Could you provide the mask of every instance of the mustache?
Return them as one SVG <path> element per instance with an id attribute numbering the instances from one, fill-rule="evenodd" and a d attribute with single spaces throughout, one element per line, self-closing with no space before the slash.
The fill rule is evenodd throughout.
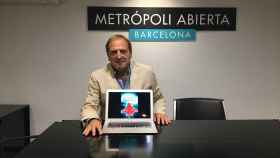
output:
<path id="1" fill-rule="evenodd" d="M 126 58 L 124 59 L 117 59 L 113 61 L 115 62 L 124 62 L 128 61 Z"/>

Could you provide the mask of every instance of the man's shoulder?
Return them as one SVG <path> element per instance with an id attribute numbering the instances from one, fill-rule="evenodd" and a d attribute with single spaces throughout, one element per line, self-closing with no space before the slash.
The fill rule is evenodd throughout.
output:
<path id="1" fill-rule="evenodd" d="M 105 67 L 107 66 L 101 68 L 95 69 L 95 70 L 91 72 L 91 76 L 102 76 L 108 74 L 108 69 Z"/>
<path id="2" fill-rule="evenodd" d="M 134 66 L 135 69 L 143 70 L 144 71 L 152 71 L 152 66 L 145 64 L 139 63 L 135 63 Z"/>

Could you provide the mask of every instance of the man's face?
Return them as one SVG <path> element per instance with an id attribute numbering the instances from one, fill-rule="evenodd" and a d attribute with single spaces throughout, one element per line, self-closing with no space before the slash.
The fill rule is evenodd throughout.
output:
<path id="1" fill-rule="evenodd" d="M 108 59 L 110 62 L 113 68 L 117 71 L 122 72 L 127 70 L 130 63 L 131 56 L 131 52 L 129 52 L 128 44 L 127 43 L 124 39 L 120 38 L 118 38 L 113 40 L 112 40 L 109 45 Z"/>

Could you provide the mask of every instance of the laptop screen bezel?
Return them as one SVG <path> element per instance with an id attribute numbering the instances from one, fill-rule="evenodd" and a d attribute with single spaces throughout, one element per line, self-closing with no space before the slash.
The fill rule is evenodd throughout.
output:
<path id="1" fill-rule="evenodd" d="M 107 120 L 120 122 L 124 121 L 123 122 L 135 121 L 139 122 L 144 121 L 153 120 L 153 94 L 152 90 L 144 89 L 138 90 L 140 89 L 110 89 L 106 91 L 106 99 L 105 116 L 105 121 Z M 150 118 L 118 118 L 109 118 L 109 93 L 111 93 L 112 92 L 124 93 L 127 92 L 134 92 L 139 93 L 137 92 L 144 93 L 149 93 L 150 97 Z"/>

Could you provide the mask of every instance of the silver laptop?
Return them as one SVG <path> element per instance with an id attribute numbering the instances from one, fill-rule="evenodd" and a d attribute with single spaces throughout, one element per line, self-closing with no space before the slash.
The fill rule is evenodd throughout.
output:
<path id="1" fill-rule="evenodd" d="M 136 90 L 131 89 L 127 90 L 107 90 L 106 95 L 105 120 L 103 128 L 101 132 L 105 134 L 120 133 L 158 133 L 154 122 L 153 121 L 153 94 L 151 90 Z"/>

